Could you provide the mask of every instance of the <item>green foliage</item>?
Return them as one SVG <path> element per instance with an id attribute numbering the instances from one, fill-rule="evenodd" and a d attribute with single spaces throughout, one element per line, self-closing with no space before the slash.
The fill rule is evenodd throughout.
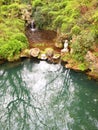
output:
<path id="1" fill-rule="evenodd" d="M 73 37 L 73 35 L 76 35 L 76 38 L 70 47 L 73 49 L 73 55 L 72 55 L 75 60 L 83 62 L 84 60 L 85 55 L 87 52 L 89 50 L 93 48 L 94 43 L 97 43 L 98 45 L 98 10 L 97 5 L 94 9 L 95 4 L 96 6 L 97 4 L 97 0 L 92 1 L 90 0 L 82 0 L 84 1 L 78 0 L 60 0 L 62 1 L 56 0 L 51 0 L 47 1 L 43 0 L 32 0 L 33 2 L 33 6 L 34 10 L 33 16 L 39 28 L 44 29 L 58 30 L 58 28 L 61 32 L 70 34 L 71 36 L 69 37 Z M 84 14 L 81 13 L 81 10 L 84 11 Z M 82 67 L 84 66 L 82 65 L 81 65 Z"/>
<path id="2" fill-rule="evenodd" d="M 26 48 L 26 44 L 23 44 L 22 42 L 15 39 L 11 40 L 10 40 L 5 43 L 7 44 L 2 45 L 0 48 L 0 56 L 5 59 L 13 58 L 14 56 L 19 54 L 20 53 L 22 49 Z"/>
<path id="3" fill-rule="evenodd" d="M 11 2 L 13 1 L 2 1 L 1 9 L 0 26 L 0 58 L 6 59 L 9 60 L 13 60 L 19 58 L 19 55 L 23 49 L 27 48 L 27 39 L 24 33 L 24 21 L 20 19 L 18 15 L 19 15 L 20 12 L 19 12 L 21 8 L 25 7 L 25 4 L 24 6 L 19 4 L 17 0 L 17 2 L 15 1 Z"/>
<path id="4" fill-rule="evenodd" d="M 46 28 L 50 27 L 50 29 L 57 30 L 57 28 L 61 28 L 61 30 L 66 31 L 70 31 L 71 28 L 73 24 L 74 23 L 76 22 L 76 18 L 80 15 L 79 11 L 75 8 L 73 8 L 73 3 L 72 5 L 73 1 L 71 0 L 69 1 L 65 0 L 67 1 L 62 0 L 62 2 L 60 1 L 47 1 L 41 0 L 43 1 L 38 0 L 35 0 L 32 2 L 33 4 L 32 3 L 33 7 L 33 16 L 39 28 L 40 25 L 40 28 Z M 65 22 L 67 27 L 66 28 L 62 28 L 65 26 L 62 27 L 62 24 L 64 24 Z"/>
<path id="5" fill-rule="evenodd" d="M 11 38 L 11 39 L 15 39 L 25 44 L 27 44 L 27 40 L 26 36 L 22 33 L 18 33 L 14 34 Z"/>
<path id="6" fill-rule="evenodd" d="M 35 7 L 43 5 L 43 4 L 42 0 L 33 0 L 32 3 L 33 6 Z"/>
<path id="7" fill-rule="evenodd" d="M 72 34 L 78 35 L 79 34 L 81 30 L 79 26 L 75 25 L 71 30 Z"/>
<path id="8" fill-rule="evenodd" d="M 84 63 L 80 63 L 78 66 L 81 71 L 84 71 L 88 68 L 86 64 Z"/>
<path id="9" fill-rule="evenodd" d="M 0 48 L 4 46 L 4 48 L 8 48 L 10 45 L 12 41 L 18 44 L 21 43 L 25 46 L 26 44 L 27 46 L 27 40 L 24 34 L 24 21 L 20 19 L 20 10 L 23 9 L 27 9 L 27 5 L 31 3 L 32 3 L 32 16 L 35 20 L 36 24 L 39 29 L 44 29 L 59 30 L 64 33 L 67 33 L 71 35 L 70 37 L 73 37 L 73 35 L 76 35 L 76 40 L 72 43 L 71 47 L 73 48 L 73 57 L 79 61 L 83 61 L 86 53 L 90 48 L 91 50 L 94 43 L 98 44 L 98 13 L 97 0 L 92 0 L 94 1 L 88 0 L 82 0 L 84 1 L 78 0 L 5 0 L 1 0 L 0 3 L 0 9 L 1 13 L 0 18 Z M 87 8 L 87 9 L 83 15 L 81 12 L 82 7 Z M 15 54 L 10 51 L 9 52 L 14 56 L 14 55 Z M 0 53 L 1 55 L 1 51 L 0 49 Z M 18 48 L 18 46 L 17 47 L 16 51 Z"/>
<path id="10" fill-rule="evenodd" d="M 42 29 L 44 25 L 45 21 L 45 19 L 41 11 L 42 11 L 41 8 L 42 7 L 37 7 L 36 12 L 34 14 L 34 18 L 37 25 L 39 29 Z"/>
<path id="11" fill-rule="evenodd" d="M 81 35 L 78 35 L 75 41 L 71 46 L 73 49 L 73 56 L 76 60 L 81 61 L 85 60 L 84 59 L 84 57 L 88 50 L 92 49 L 92 48 L 94 44 L 94 37 L 92 36 L 92 32 L 89 32 L 83 31 L 79 34 Z"/>
<path id="12" fill-rule="evenodd" d="M 51 27 L 58 28 L 56 27 L 60 28 L 62 24 L 63 20 L 63 19 L 62 15 L 58 15 L 57 17 L 53 22 L 53 26 Z"/>

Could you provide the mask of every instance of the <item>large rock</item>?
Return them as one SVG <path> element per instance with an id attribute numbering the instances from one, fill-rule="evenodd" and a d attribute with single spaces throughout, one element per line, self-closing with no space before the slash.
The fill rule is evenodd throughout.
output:
<path id="1" fill-rule="evenodd" d="M 40 49 L 38 48 L 33 48 L 31 49 L 30 50 L 30 56 L 34 57 L 38 57 L 39 53 L 40 53 Z"/>

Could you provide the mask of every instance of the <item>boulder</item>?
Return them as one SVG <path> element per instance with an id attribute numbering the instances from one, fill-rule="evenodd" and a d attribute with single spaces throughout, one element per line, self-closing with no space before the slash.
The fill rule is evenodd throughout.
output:
<path id="1" fill-rule="evenodd" d="M 38 57 L 39 53 L 40 53 L 40 49 L 38 48 L 33 48 L 31 49 L 30 50 L 30 56 L 34 57 Z"/>

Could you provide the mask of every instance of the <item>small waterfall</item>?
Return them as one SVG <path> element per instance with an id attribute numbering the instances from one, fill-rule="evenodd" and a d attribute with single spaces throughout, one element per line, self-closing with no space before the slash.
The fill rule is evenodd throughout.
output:
<path id="1" fill-rule="evenodd" d="M 33 31 L 33 33 L 36 29 L 36 25 L 34 20 L 32 20 L 30 24 L 31 31 Z"/>

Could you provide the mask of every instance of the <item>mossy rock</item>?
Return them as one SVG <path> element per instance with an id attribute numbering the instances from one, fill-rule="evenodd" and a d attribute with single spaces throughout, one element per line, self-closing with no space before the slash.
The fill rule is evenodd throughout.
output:
<path id="1" fill-rule="evenodd" d="M 20 55 L 20 57 L 29 57 L 30 55 L 30 50 L 29 49 L 25 49 Z"/>
<path id="2" fill-rule="evenodd" d="M 48 58 L 45 52 L 46 51 L 43 51 L 41 50 L 38 56 L 38 59 L 45 60 Z"/>
<path id="3" fill-rule="evenodd" d="M 52 57 L 54 53 L 54 49 L 52 48 L 46 48 L 45 51 L 46 56 L 48 57 Z"/>
<path id="4" fill-rule="evenodd" d="M 56 60 L 54 59 L 59 59 L 61 55 L 57 53 L 53 55 L 53 59 Z"/>

